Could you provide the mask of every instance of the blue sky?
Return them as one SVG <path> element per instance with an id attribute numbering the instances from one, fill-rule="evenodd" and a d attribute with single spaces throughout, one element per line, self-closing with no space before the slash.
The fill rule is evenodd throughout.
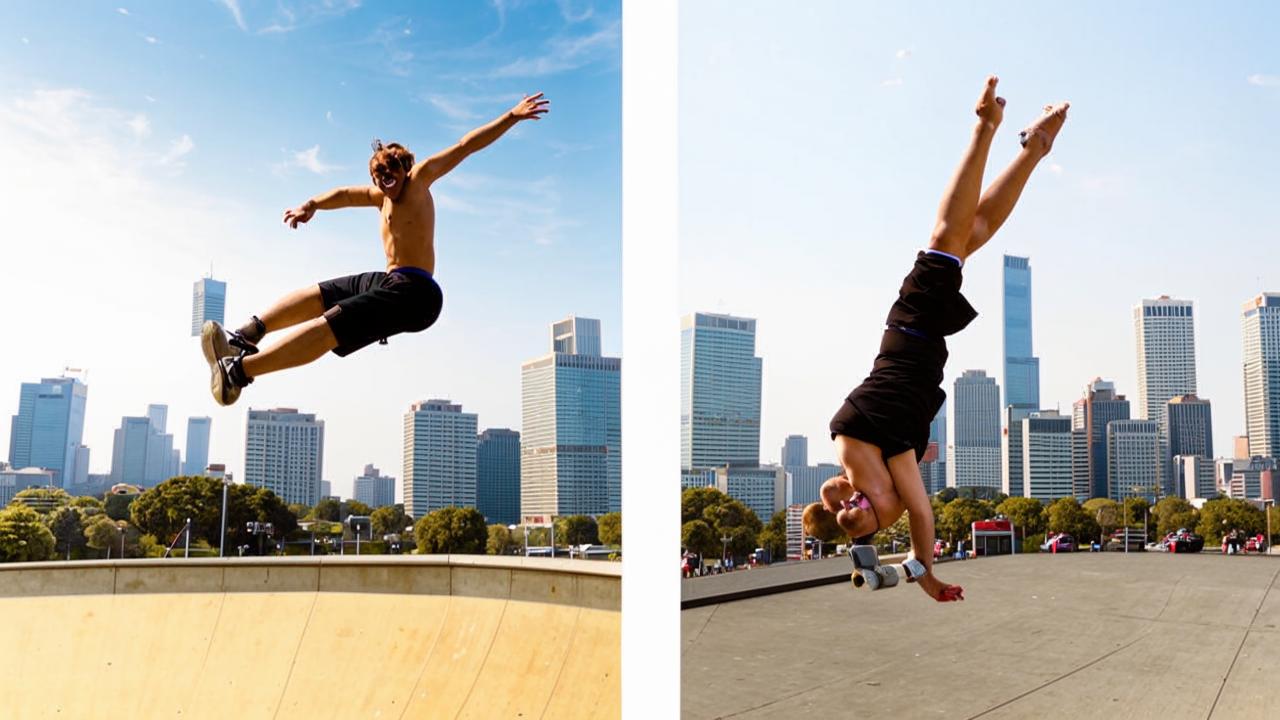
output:
<path id="1" fill-rule="evenodd" d="M 23 348 L 0 359 L 0 415 L 16 413 L 18 383 L 56 374 L 66 365 L 90 369 L 86 438 L 93 472 L 109 471 L 112 433 L 124 415 L 143 415 L 147 403 L 168 403 L 177 446 L 185 446 L 185 417 L 206 414 L 214 418 L 211 460 L 225 462 L 241 478 L 245 408 L 291 405 L 327 421 L 325 476 L 343 494 L 367 462 L 399 478 L 402 414 L 413 400 L 444 396 L 479 414 L 480 427 L 520 427 L 519 364 L 547 352 L 549 324 L 571 313 L 603 320 L 605 353 L 620 354 L 620 12 L 617 2 L 292 2 L 73 2 L 53 11 L 45 3 L 3 3 L 0 14 L 0 227 L 6 336 Z M 280 222 L 282 211 L 335 186 L 366 183 L 370 140 L 401 141 L 423 159 L 537 90 L 553 101 L 549 117 L 521 125 L 437 184 L 437 276 L 446 294 L 445 314 L 430 331 L 259 381 L 229 410 L 212 405 L 196 339 L 189 337 L 191 284 L 208 271 L 229 283 L 227 321 L 237 323 L 290 290 L 333 276 L 383 268 L 376 211 L 355 209 L 322 214 L 294 232 Z M 8 448 L 8 422 L 0 423 L 0 447 Z"/>
<path id="2" fill-rule="evenodd" d="M 886 311 L 916 250 L 927 243 L 939 199 L 967 141 L 983 77 L 996 73 L 1008 105 L 988 163 L 988 180 L 1015 155 L 1019 130 L 1048 102 L 1071 100 L 1070 117 L 1054 150 L 1034 176 L 1008 224 L 966 268 L 965 293 L 982 315 L 952 342 L 945 390 L 964 369 L 979 368 L 1001 377 L 1000 254 L 1029 255 L 1032 263 L 1034 349 L 1041 358 L 1041 405 L 1067 410 L 1094 376 L 1109 378 L 1137 405 L 1136 356 L 1131 308 L 1143 299 L 1164 294 L 1195 301 L 1199 390 L 1213 404 L 1216 451 L 1230 454 L 1230 436 L 1244 433 L 1240 306 L 1259 291 L 1280 291 L 1280 267 L 1274 261 L 1280 181 L 1280 50 L 1274 39 L 1280 11 L 1273 3 L 1074 3 L 1069 6 L 1009 2 L 901 4 L 820 2 L 792 4 L 717 1 L 680 5 L 680 200 L 682 313 L 701 310 L 758 317 L 758 351 L 764 358 L 762 458 L 776 460 L 787 433 L 808 435 L 811 461 L 833 461 L 825 426 L 843 397 L 871 368 Z"/>

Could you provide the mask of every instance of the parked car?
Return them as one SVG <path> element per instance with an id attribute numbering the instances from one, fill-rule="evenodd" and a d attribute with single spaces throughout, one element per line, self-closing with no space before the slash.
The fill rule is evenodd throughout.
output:
<path id="1" fill-rule="evenodd" d="M 1074 539 L 1071 535 L 1064 533 L 1060 533 L 1050 536 L 1040 547 L 1041 552 L 1073 552 L 1076 548 L 1076 544 Z"/>
<path id="2" fill-rule="evenodd" d="M 1168 552 L 1177 553 L 1193 553 L 1202 551 L 1205 541 L 1203 537 L 1185 528 L 1181 528 L 1175 532 L 1168 534 L 1164 539 L 1162 544 Z"/>
<path id="3" fill-rule="evenodd" d="M 1105 549 L 1109 551 L 1124 551 L 1127 543 L 1129 551 L 1140 551 L 1145 549 L 1147 544 L 1145 534 L 1142 530 L 1135 528 L 1119 528 L 1113 532 L 1106 544 Z"/>

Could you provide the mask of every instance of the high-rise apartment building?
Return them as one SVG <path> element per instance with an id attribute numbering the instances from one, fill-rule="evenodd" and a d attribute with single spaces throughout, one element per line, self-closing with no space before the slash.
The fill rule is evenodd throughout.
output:
<path id="1" fill-rule="evenodd" d="M 12 416 L 8 461 L 14 469 L 34 467 L 53 471 L 53 485 L 67 488 L 76 478 L 87 475 L 87 466 L 81 470 L 76 464 L 81 452 L 87 394 L 87 385 L 76 377 L 44 378 L 38 383 L 21 383 L 17 415 Z"/>
<path id="2" fill-rule="evenodd" d="M 781 451 L 781 464 L 786 467 L 808 466 L 808 441 L 806 436 L 800 435 L 790 435 L 785 438 Z"/>
<path id="3" fill-rule="evenodd" d="M 551 353 L 522 364 L 522 416 L 520 473 L 520 503 L 522 515 L 603 514 L 621 509 L 620 359 L 600 355 L 599 322 L 573 318 L 552 324 Z M 579 330 L 588 333 L 582 338 L 576 337 Z"/>
<path id="4" fill-rule="evenodd" d="M 111 483 L 124 483 L 149 488 L 181 473 L 181 468 L 177 452 L 173 447 L 173 436 L 164 430 L 167 417 L 167 406 L 152 404 L 147 407 L 147 415 L 122 418 L 121 426 L 114 432 L 111 472 Z"/>
<path id="5" fill-rule="evenodd" d="M 844 471 L 841 467 L 833 464 L 821 464 L 814 466 L 785 466 L 786 480 L 786 488 L 785 493 L 787 505 L 798 504 L 806 505 L 820 500 L 820 490 L 822 485 L 833 476 L 842 475 Z"/>
<path id="6" fill-rule="evenodd" d="M 1048 502 L 1074 495 L 1071 418 L 1048 410 L 1042 410 L 1030 414 L 1018 422 L 1022 460 L 1021 464 L 1025 474 L 1025 496 Z"/>
<path id="7" fill-rule="evenodd" d="M 1138 401 L 1136 413 L 1139 418 L 1156 421 L 1166 435 L 1165 406 L 1172 397 L 1197 393 L 1193 307 L 1192 301 L 1172 299 L 1166 295 L 1155 299 L 1145 299 L 1133 309 L 1138 366 Z"/>
<path id="8" fill-rule="evenodd" d="M 278 408 L 266 410 L 252 409 L 248 410 L 245 451 L 244 480 L 247 485 L 267 488 L 283 499 L 285 503 L 299 503 L 310 507 L 316 505 L 322 497 L 321 483 L 323 470 L 324 420 L 318 420 L 315 414 L 299 412 L 296 408 Z"/>
<path id="9" fill-rule="evenodd" d="M 1274 458 L 1280 457 L 1280 293 L 1260 293 L 1243 305 L 1242 318 L 1244 357 L 1244 384 L 1246 427 L 1250 456 Z"/>
<path id="10" fill-rule="evenodd" d="M 1000 488 L 1002 484 L 1000 413 L 1000 389 L 994 378 L 987 376 L 984 370 L 966 370 L 954 381 L 953 392 L 955 440 L 953 448 L 954 486 L 959 487 L 983 487 Z"/>
<path id="11" fill-rule="evenodd" d="M 711 313 L 695 313 L 683 318 L 681 334 L 681 469 L 711 468 L 727 465 L 759 467 L 762 359 L 755 356 L 756 320 Z"/>
<path id="12" fill-rule="evenodd" d="M 1155 420 L 1113 420 L 1107 424 L 1106 433 L 1111 499 L 1119 501 L 1127 497 L 1142 497 L 1154 504 L 1162 486 L 1160 454 L 1159 427 Z"/>
<path id="13" fill-rule="evenodd" d="M 213 320 L 221 324 L 225 323 L 226 282 L 215 280 L 211 276 L 195 281 L 193 291 L 192 321 L 191 336 L 199 336 L 204 322 L 208 320 Z"/>
<path id="14" fill-rule="evenodd" d="M 1122 395 L 1117 393 L 1113 382 L 1095 378 L 1086 388 L 1083 397 L 1073 406 L 1073 422 L 1084 432 L 1088 463 L 1089 490 L 1087 497 L 1118 497 L 1112 492 L 1108 452 L 1107 427 L 1112 420 L 1130 420 L 1130 402 Z"/>
<path id="15" fill-rule="evenodd" d="M 723 466 L 715 469 L 717 488 L 727 495 L 740 501 L 754 512 L 761 522 L 767 524 L 775 512 L 785 507 L 786 480 L 786 471 L 780 466 L 749 467 L 733 466 Z"/>
<path id="16" fill-rule="evenodd" d="M 1018 497 L 1027 495 L 1023 450 L 1022 420 L 1036 412 L 1035 408 L 1018 405 L 1005 405 L 1004 410 L 1004 432 L 1001 439 L 1002 490 L 1005 494 Z"/>
<path id="17" fill-rule="evenodd" d="M 208 464 L 208 460 L 211 426 L 211 417 L 188 417 L 185 452 L 186 458 L 183 467 L 182 474 L 189 476 L 201 475 Z"/>
<path id="18" fill-rule="evenodd" d="M 446 399 L 431 399 L 414 403 L 404 416 L 403 493 L 406 513 L 418 519 L 433 511 L 446 507 L 475 507 L 477 483 L 477 432 L 478 416 L 474 413 L 463 413 L 461 405 Z"/>
<path id="19" fill-rule="evenodd" d="M 1171 456 L 1196 455 L 1207 458 L 1213 458 L 1212 425 L 1211 403 L 1194 395 L 1177 395 L 1168 401 L 1165 413 L 1167 423 L 1169 451 Z"/>
<path id="20" fill-rule="evenodd" d="M 1039 407 L 1039 359 L 1032 354 L 1031 268 L 1029 258 L 1005 255 L 1003 269 L 1003 332 L 1005 404 L 1034 410 Z"/>
<path id="21" fill-rule="evenodd" d="M 948 448 L 947 419 L 947 404 L 945 399 L 930 425 L 929 443 L 933 448 L 928 464 L 929 477 L 924 477 L 922 468 L 922 478 L 926 484 L 931 495 L 938 492 L 947 486 Z"/>
<path id="22" fill-rule="evenodd" d="M 374 509 L 395 504 L 395 478 L 382 475 L 379 469 L 368 463 L 360 476 L 354 479 L 353 488 L 353 498 L 358 501 Z"/>
<path id="23" fill-rule="evenodd" d="M 485 516 L 488 523 L 509 525 L 520 523 L 521 493 L 521 466 L 520 433 L 506 428 L 490 428 L 483 431 L 478 438 L 477 461 L 477 508 Z"/>

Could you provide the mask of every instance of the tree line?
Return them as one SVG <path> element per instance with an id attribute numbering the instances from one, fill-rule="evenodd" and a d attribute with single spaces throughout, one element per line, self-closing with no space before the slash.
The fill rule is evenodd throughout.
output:
<path id="1" fill-rule="evenodd" d="M 931 497 L 936 537 L 952 544 L 969 538 L 971 523 L 1003 515 L 1013 523 L 1023 551 L 1036 551 L 1044 534 L 1066 532 L 1084 544 L 1098 538 L 1102 543 L 1119 527 L 1148 528 L 1148 541 L 1187 527 L 1215 545 L 1234 529 L 1250 535 L 1266 532 L 1267 519 L 1263 511 L 1248 501 L 1223 497 L 1208 500 L 1200 510 L 1180 497 L 1164 497 L 1153 506 L 1141 497 L 1119 502 L 1106 498 L 1093 498 L 1081 503 L 1074 497 L 1061 498 L 1046 504 L 1034 498 L 1014 497 L 980 488 L 947 488 Z M 743 503 L 712 487 L 684 489 L 681 500 L 681 541 L 683 549 L 705 557 L 730 556 L 738 560 L 749 556 L 758 548 L 765 548 L 775 560 L 786 557 L 786 511 L 776 511 L 766 525 Z M 875 543 L 882 547 L 910 545 L 909 518 L 907 514 L 876 534 Z M 1275 536 L 1280 536 L 1280 508 L 1270 507 L 1271 527 Z M 831 545 L 852 542 L 846 534 L 817 539 Z"/>
<path id="2" fill-rule="evenodd" d="M 100 497 L 71 495 L 61 488 L 29 488 L 18 492 L 7 506 L 0 509 L 0 562 L 158 557 L 176 540 L 185 547 L 183 532 L 189 520 L 191 554 L 217 556 L 222 538 L 223 480 L 201 476 L 178 476 L 137 494 L 106 494 Z M 510 529 L 505 525 L 489 524 L 475 507 L 445 507 L 416 520 L 405 512 L 403 504 L 373 508 L 359 501 L 326 499 L 311 507 L 287 503 L 267 488 L 236 484 L 227 486 L 225 555 L 281 552 L 299 554 L 331 552 L 334 545 L 355 539 L 346 521 L 350 516 L 369 516 L 372 538 L 362 546 L 361 552 L 515 554 L 526 546 L 550 544 L 551 528 Z M 611 513 L 595 518 L 582 514 L 555 519 L 556 545 L 603 544 L 621 548 L 621 513 Z M 271 538 L 254 535 L 249 523 L 271 523 Z"/>

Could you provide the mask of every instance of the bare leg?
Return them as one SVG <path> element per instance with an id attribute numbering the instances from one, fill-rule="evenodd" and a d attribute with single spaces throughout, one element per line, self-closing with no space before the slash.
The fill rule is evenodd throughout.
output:
<path id="1" fill-rule="evenodd" d="M 267 333 L 284 329 L 321 316 L 325 311 L 319 285 L 311 285 L 289 293 L 279 300 L 258 318 L 264 326 Z M 239 329 L 242 334 L 256 343 L 262 338 L 252 320 Z"/>
<path id="2" fill-rule="evenodd" d="M 263 350 L 257 354 L 244 357 L 242 364 L 245 374 L 250 378 L 277 371 L 310 363 L 337 347 L 338 343 L 326 319 L 322 317 L 317 317 L 308 321 L 301 327 L 273 346 Z"/>
<path id="3" fill-rule="evenodd" d="M 1004 100 L 994 95 L 998 78 L 989 76 L 976 109 L 979 119 L 964 155 L 941 201 L 930 247 L 959 257 L 963 260 L 976 215 L 982 189 L 983 175 L 992 139 L 1003 117 Z"/>
<path id="4" fill-rule="evenodd" d="M 970 255 L 988 241 L 1008 218 L 1033 170 L 1048 152 L 1054 139 L 1064 123 L 1069 103 L 1063 103 L 1056 106 L 1047 107 L 1045 115 L 1033 125 L 1026 143 L 1012 162 L 983 193 L 978 205 L 972 231 L 965 249 L 964 257 Z"/>

